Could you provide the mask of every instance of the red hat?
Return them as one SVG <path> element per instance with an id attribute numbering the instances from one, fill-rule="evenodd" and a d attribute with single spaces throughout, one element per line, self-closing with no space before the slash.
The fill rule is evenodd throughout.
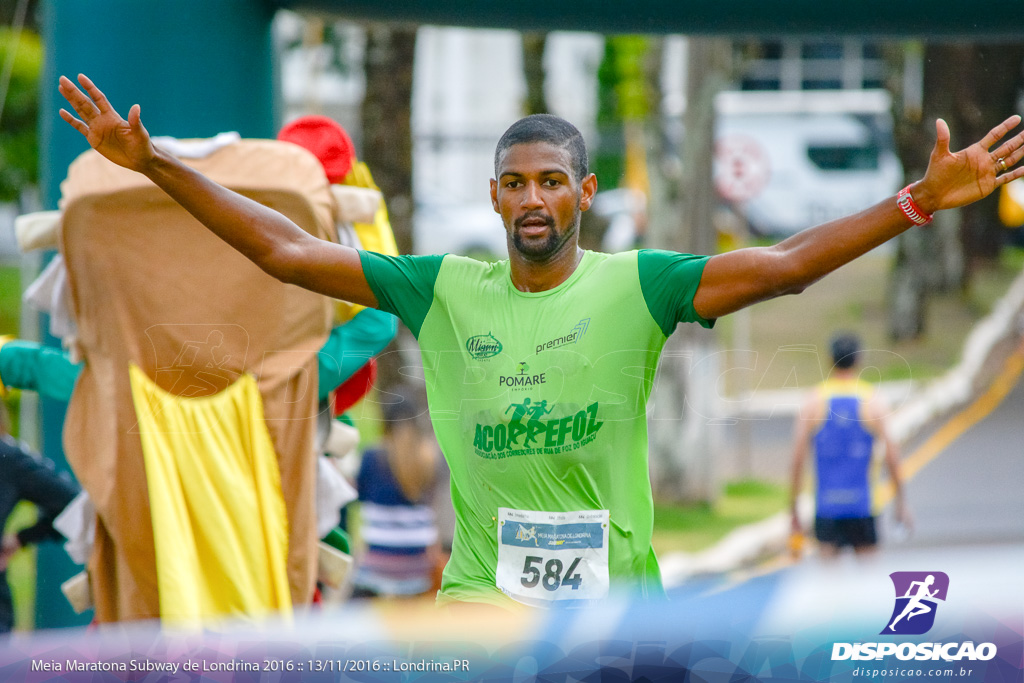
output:
<path id="1" fill-rule="evenodd" d="M 320 160 L 329 182 L 333 184 L 342 182 L 351 169 L 356 157 L 354 146 L 348 134 L 336 121 L 324 116 L 308 115 L 297 118 L 283 127 L 277 136 L 278 140 L 294 143 L 310 151 Z"/>

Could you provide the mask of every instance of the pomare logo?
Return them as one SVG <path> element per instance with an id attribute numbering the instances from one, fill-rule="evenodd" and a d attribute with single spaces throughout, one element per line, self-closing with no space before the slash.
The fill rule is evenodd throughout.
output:
<path id="1" fill-rule="evenodd" d="M 484 335 L 476 335 L 468 339 L 466 343 L 466 348 L 473 359 L 483 359 L 492 357 L 497 355 L 502 352 L 503 347 L 500 341 L 495 338 L 491 333 Z"/>

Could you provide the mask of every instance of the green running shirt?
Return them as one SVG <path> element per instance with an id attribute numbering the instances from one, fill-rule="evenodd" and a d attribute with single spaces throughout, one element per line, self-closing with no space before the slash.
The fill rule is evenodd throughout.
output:
<path id="1" fill-rule="evenodd" d="M 398 315 L 418 339 L 423 361 L 430 414 L 439 444 L 449 464 L 456 526 L 451 558 L 444 571 L 438 602 L 469 601 L 509 606 L 509 597 L 526 604 L 545 605 L 564 600 L 594 600 L 623 587 L 648 598 L 663 595 L 657 561 L 652 548 L 653 502 L 649 477 L 646 409 L 660 352 L 679 321 L 713 326 L 693 309 L 693 301 L 707 258 L 650 249 L 611 255 L 588 251 L 567 281 L 545 292 L 525 293 L 512 286 L 509 262 L 486 263 L 458 256 L 387 256 L 361 251 L 363 269 L 382 310 Z"/>

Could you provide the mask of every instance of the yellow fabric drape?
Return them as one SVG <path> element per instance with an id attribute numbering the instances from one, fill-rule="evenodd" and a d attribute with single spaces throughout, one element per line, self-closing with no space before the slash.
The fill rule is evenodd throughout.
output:
<path id="1" fill-rule="evenodd" d="M 281 613 L 290 616 L 291 604 L 286 566 L 288 546 L 288 526 L 276 455 L 265 423 L 261 398 L 254 378 L 247 374 L 215 396 L 183 399 L 160 389 L 138 366 L 130 366 L 131 389 L 143 451 L 153 527 L 161 618 L 166 624 L 185 627 L 207 625 L 223 617 L 258 617 Z"/>
<path id="2" fill-rule="evenodd" d="M 386 206 L 382 199 L 375 215 L 373 223 L 353 223 L 352 227 L 360 242 L 362 249 L 386 255 L 397 256 L 399 252 L 397 247 Z M 357 187 L 379 190 L 367 165 L 362 162 L 356 162 L 341 184 Z M 342 301 L 337 301 L 335 321 L 341 323 L 349 320 L 366 307 Z"/>
<path id="3" fill-rule="evenodd" d="M 359 238 L 363 249 L 386 255 L 399 255 L 386 207 L 382 200 L 375 216 L 374 223 L 354 223 L 353 228 Z M 356 162 L 342 184 L 371 189 L 380 190 L 374 181 L 367 165 L 362 162 Z"/>

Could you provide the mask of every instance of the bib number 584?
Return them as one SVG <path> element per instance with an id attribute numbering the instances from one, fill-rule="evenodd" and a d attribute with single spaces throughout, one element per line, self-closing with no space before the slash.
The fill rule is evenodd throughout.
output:
<path id="1" fill-rule="evenodd" d="M 563 572 L 563 562 L 557 558 L 549 559 L 545 564 L 543 556 L 526 556 L 522 573 L 521 584 L 527 588 L 533 588 L 540 583 L 544 589 L 553 592 L 564 586 L 568 586 L 574 591 L 579 589 L 582 583 L 582 576 L 578 573 L 574 573 L 582 558 L 574 557 L 568 568 Z"/>

